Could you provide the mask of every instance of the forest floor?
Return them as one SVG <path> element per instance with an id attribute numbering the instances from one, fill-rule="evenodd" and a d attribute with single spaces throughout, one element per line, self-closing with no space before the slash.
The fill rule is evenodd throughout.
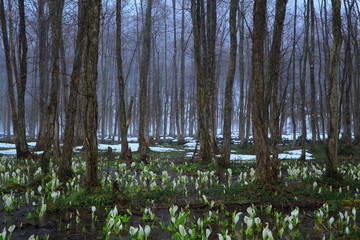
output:
<path id="1" fill-rule="evenodd" d="M 291 151 L 285 142 L 282 148 L 282 157 L 278 185 L 259 185 L 254 182 L 255 164 L 253 160 L 253 148 L 241 149 L 236 145 L 232 146 L 233 162 L 217 174 L 212 163 L 202 163 L 197 155 L 191 163 L 195 143 L 191 142 L 184 146 L 170 140 L 159 146 L 153 147 L 147 164 L 139 162 L 139 154 L 134 152 L 131 167 L 118 160 L 118 145 L 110 145 L 115 150 L 109 154 L 106 150 L 108 145 L 101 145 L 99 164 L 101 188 L 86 191 L 83 186 L 83 177 L 85 170 L 85 163 L 81 146 L 77 149 L 73 161 L 74 178 L 65 183 L 61 183 L 56 176 L 56 163 L 52 163 L 52 173 L 43 175 L 37 160 L 17 160 L 8 155 L 0 156 L 0 239 L 28 239 L 32 237 L 36 239 L 325 239 L 360 239 L 360 162 L 358 149 L 343 149 L 339 158 L 339 171 L 344 179 L 338 180 L 330 180 L 323 177 L 326 167 L 324 148 L 321 144 L 308 155 L 308 161 L 297 161 L 297 151 Z M 0 145 L 0 150 L 11 150 L 11 145 Z M 136 149 L 136 142 L 131 146 Z"/>

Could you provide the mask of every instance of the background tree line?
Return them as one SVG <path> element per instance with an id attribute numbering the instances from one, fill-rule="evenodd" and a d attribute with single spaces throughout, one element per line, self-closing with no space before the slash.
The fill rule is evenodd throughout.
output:
<path id="1" fill-rule="evenodd" d="M 36 150 L 43 150 L 42 163 L 45 169 L 51 154 L 63 160 L 63 172 L 68 171 L 73 145 L 85 144 L 88 159 L 96 159 L 97 136 L 100 140 L 117 140 L 126 139 L 127 134 L 139 137 L 141 157 L 146 162 L 146 152 L 151 141 L 160 142 L 167 136 L 177 137 L 179 143 L 183 143 L 186 136 L 199 136 L 203 161 L 214 160 L 214 154 L 221 152 L 225 163 L 229 161 L 229 147 L 231 136 L 239 138 L 241 146 L 246 148 L 252 135 L 257 147 L 258 164 L 264 164 L 267 173 L 276 174 L 276 163 L 277 146 L 283 134 L 292 134 L 293 147 L 300 142 L 304 158 L 307 135 L 311 134 L 311 144 L 328 139 L 337 146 L 337 135 L 347 145 L 353 144 L 352 134 L 357 142 L 360 138 L 360 120 L 358 100 L 360 87 L 359 4 L 356 0 L 330 1 L 323 0 L 265 1 L 237 1 L 171 0 L 100 1 L 0 0 L 0 11 L 3 43 L 0 49 L 1 87 L 0 130 L 4 138 L 15 138 L 19 157 L 29 155 L 26 139 L 37 139 Z M 128 159 L 132 157 L 126 141 L 122 141 L 122 157 Z M 216 136 L 223 133 L 224 146 L 220 149 Z M 272 176 L 259 174 L 268 180 Z M 271 162 L 269 152 L 275 153 Z"/>

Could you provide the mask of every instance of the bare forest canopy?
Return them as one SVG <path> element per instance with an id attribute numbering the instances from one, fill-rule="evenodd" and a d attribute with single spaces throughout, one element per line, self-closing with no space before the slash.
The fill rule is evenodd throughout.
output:
<path id="1" fill-rule="evenodd" d="M 49 142 L 53 145 L 66 141 L 68 136 L 75 141 L 72 145 L 97 142 L 89 132 L 96 132 L 98 139 L 120 140 L 123 136 L 139 136 L 140 150 L 145 154 L 148 145 L 141 143 L 142 139 L 147 143 L 152 136 L 157 143 L 166 136 L 173 136 L 184 142 L 184 136 L 200 136 L 202 149 L 213 149 L 209 156 L 215 152 L 217 141 L 216 134 L 229 135 L 240 139 L 240 144 L 246 145 L 253 134 L 253 121 L 260 121 L 267 137 L 271 133 L 273 139 L 281 139 L 282 134 L 290 134 L 295 141 L 300 135 L 303 143 L 307 138 L 315 142 L 327 139 L 334 118 L 338 125 L 334 128 L 342 140 L 350 144 L 353 138 L 360 139 L 360 31 L 359 2 L 355 0 L 333 1 L 320 0 L 264 1 L 231 0 L 211 1 L 181 0 L 157 0 L 89 1 L 49 1 L 45 0 L 27 1 L 2 0 L 1 24 L 2 28 L 0 54 L 0 132 L 3 138 L 26 135 L 28 139 L 38 139 L 38 149 L 46 149 Z M 258 14 L 254 4 L 264 4 L 263 20 Z M 336 5 L 340 6 L 338 19 L 334 9 Z M 340 33 L 340 43 L 335 33 Z M 65 127 L 71 120 L 73 126 Z M 254 132 L 255 143 L 259 140 Z"/>

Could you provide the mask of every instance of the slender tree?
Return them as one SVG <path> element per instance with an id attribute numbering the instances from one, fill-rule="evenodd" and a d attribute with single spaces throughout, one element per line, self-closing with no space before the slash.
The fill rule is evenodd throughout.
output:
<path id="1" fill-rule="evenodd" d="M 98 53 L 100 22 L 101 0 L 83 0 L 82 7 L 86 14 L 85 23 L 79 23 L 81 24 L 85 24 L 86 33 L 85 34 L 85 42 L 86 50 L 84 58 L 84 76 L 85 98 L 84 137 L 84 143 L 86 162 L 86 172 L 85 181 L 87 188 L 98 186 L 99 182 L 98 175 L 98 165 L 97 167 L 98 155 L 97 130 L 98 113 L 97 94 L 97 83 L 98 71 L 97 67 L 98 63 Z"/>
<path id="2" fill-rule="evenodd" d="M 306 76 L 308 59 L 309 47 L 309 27 L 310 9 L 309 2 L 308 0 L 306 5 L 305 3 L 305 31 L 303 47 L 303 53 L 302 62 L 300 65 L 301 76 L 300 79 L 300 89 L 301 103 L 300 110 L 302 129 L 301 134 L 302 132 L 301 139 L 301 154 L 300 158 L 301 160 L 305 160 L 306 150 L 307 128 L 306 113 Z"/>
<path id="3" fill-rule="evenodd" d="M 294 3 L 294 16 L 292 45 L 292 54 L 291 52 L 292 58 L 292 84 L 291 105 L 291 117 L 293 136 L 292 149 L 295 148 L 296 140 L 296 134 L 297 128 L 295 112 L 295 105 L 296 85 L 296 58 L 296 42 L 297 22 L 297 0 L 295 0 Z"/>
<path id="4" fill-rule="evenodd" d="M 332 0 L 332 28 L 334 39 L 333 47 L 331 53 L 330 61 L 328 93 L 327 98 L 328 107 L 329 115 L 328 132 L 327 153 L 328 164 L 327 167 L 327 175 L 330 177 L 334 177 L 338 176 L 337 167 L 337 158 L 338 136 L 338 88 L 337 90 L 338 82 L 337 77 L 338 67 L 340 56 L 340 52 L 342 41 L 341 11 L 340 13 L 341 5 L 341 0 Z"/>
<path id="5" fill-rule="evenodd" d="M 15 137 L 15 141 L 17 156 L 19 158 L 24 158 L 28 157 L 30 153 L 28 147 L 26 139 L 25 116 L 25 96 L 27 76 L 27 53 L 28 47 L 27 48 L 26 28 L 25 19 L 24 0 L 18 0 L 20 20 L 19 21 L 19 44 L 18 53 L 20 67 L 18 72 L 15 53 L 15 49 L 11 47 L 12 43 L 12 33 L 10 33 L 10 41 L 8 36 L 6 16 L 4 4 L 3 0 L 0 0 L 0 14 L 2 33 L 3 42 L 5 53 L 7 73 L 8 83 L 8 92 L 10 100 L 11 114 L 12 118 L 13 130 Z M 14 81 L 13 76 L 15 76 L 16 84 L 17 102 L 15 98 Z M 10 29 L 12 29 L 12 24 L 10 21 Z M 11 13 L 11 8 L 8 12 Z"/>
<path id="6" fill-rule="evenodd" d="M 139 121 L 139 149 L 141 157 L 141 160 L 146 162 L 147 157 L 147 153 L 149 149 L 149 143 L 147 138 L 146 140 L 146 118 L 147 110 L 148 106 L 147 101 L 147 87 L 148 83 L 147 82 L 150 57 L 151 39 L 151 32 L 152 18 L 151 14 L 152 10 L 152 0 L 148 0 L 147 3 L 145 21 L 143 29 L 143 41 L 141 58 L 140 63 L 140 86 Z"/>
<path id="7" fill-rule="evenodd" d="M 231 124 L 233 109 L 233 89 L 236 66 L 237 36 L 236 18 L 238 6 L 238 0 L 231 0 L 230 5 L 230 15 L 229 19 L 230 29 L 230 47 L 229 64 L 226 82 L 225 95 L 225 99 L 223 116 L 224 120 L 223 133 L 224 139 L 223 143 L 222 156 L 224 164 L 230 164 L 230 157 L 231 135 Z"/>
<path id="8" fill-rule="evenodd" d="M 62 156 L 60 161 L 58 174 L 60 179 L 65 180 L 72 176 L 71 163 L 72 156 L 74 144 L 76 112 L 78 108 L 78 97 L 80 82 L 83 77 L 82 71 L 82 67 L 84 48 L 85 42 L 84 44 L 86 30 L 85 25 L 80 23 L 85 22 L 86 15 L 86 11 L 81 6 L 81 2 L 79 2 L 78 9 L 78 29 L 75 46 L 74 60 L 72 72 L 71 77 L 70 88 L 70 92 L 66 107 L 65 115 L 66 123 L 65 121 L 64 138 Z"/>
<path id="9" fill-rule="evenodd" d="M 286 10 L 287 0 L 276 0 L 276 10 L 273 35 L 270 53 L 269 60 L 269 82 L 271 87 L 272 107 L 272 124 L 270 124 L 271 129 L 272 147 L 272 167 L 273 173 L 272 179 L 276 181 L 279 171 L 279 161 L 278 157 L 279 151 L 278 145 L 280 141 L 280 134 L 281 125 L 280 118 L 281 110 L 279 106 L 279 80 L 281 61 L 281 48 L 284 22 L 286 14 Z"/>
<path id="10" fill-rule="evenodd" d="M 41 158 L 41 165 L 43 172 L 47 173 L 49 169 L 49 163 L 51 155 L 51 147 L 57 141 L 53 141 L 55 136 L 59 136 L 56 132 L 57 127 L 59 99 L 60 94 L 59 90 L 60 86 L 59 76 L 60 62 L 59 64 L 60 47 L 62 31 L 62 13 L 64 5 L 64 0 L 59 0 L 57 1 L 51 1 L 50 4 L 52 39 L 52 74 L 51 81 L 50 100 L 49 104 L 47 108 L 47 114 L 46 129 L 44 137 L 45 139 L 45 147 L 44 152 Z M 59 148 L 56 146 L 54 146 L 54 150 Z M 59 156 L 55 152 L 54 156 Z"/>
<path id="11" fill-rule="evenodd" d="M 181 21 L 181 36 L 180 40 L 181 50 L 180 71 L 180 96 L 179 100 L 180 112 L 180 128 L 181 130 L 178 141 L 179 144 L 185 143 L 185 90 L 185 57 L 186 53 L 185 32 L 185 0 L 182 0 Z"/>
<path id="12" fill-rule="evenodd" d="M 198 129 L 200 141 L 201 153 L 202 161 L 210 161 L 214 159 L 214 152 L 215 152 L 212 134 L 213 133 L 211 124 L 212 118 L 209 118 L 209 108 L 211 107 L 212 101 L 209 101 L 208 95 L 209 93 L 209 88 L 208 86 L 210 83 L 207 78 L 208 73 L 207 71 L 209 62 L 207 61 L 208 55 L 208 51 L 206 37 L 205 35 L 204 2 L 200 0 L 191 0 L 191 12 L 193 27 L 194 52 L 195 56 L 195 63 L 197 74 L 197 91 L 198 113 Z"/>
<path id="13" fill-rule="evenodd" d="M 255 0 L 253 10 L 253 21 L 252 44 L 252 90 L 251 94 L 252 108 L 252 115 L 253 133 L 256 156 L 256 181 L 263 184 L 268 183 L 268 180 L 271 179 L 271 169 L 267 143 L 267 126 L 265 114 L 265 99 L 264 95 L 265 91 L 264 72 L 264 50 L 266 18 L 267 0 Z"/>
<path id="14" fill-rule="evenodd" d="M 318 119 L 317 114 L 316 94 L 315 73 L 315 13 L 314 0 L 310 0 L 308 8 L 310 8 L 310 46 L 309 50 L 310 70 L 310 89 L 311 93 L 310 102 L 311 102 L 310 107 L 311 114 L 310 115 L 310 121 L 312 137 L 312 147 L 315 147 L 316 141 L 316 135 L 317 133 L 316 128 Z"/>
<path id="15" fill-rule="evenodd" d="M 39 125 L 39 129 L 37 142 L 35 148 L 35 150 L 41 151 L 45 149 L 46 140 L 45 137 L 45 132 L 46 128 L 45 124 L 46 120 L 46 112 L 47 98 L 46 94 L 47 84 L 46 80 L 47 78 L 48 65 L 47 54 L 47 39 L 48 41 L 47 35 L 48 29 L 47 18 L 45 12 L 46 0 L 38 0 L 38 32 L 39 44 L 38 48 L 39 64 L 39 99 L 40 109 L 39 119 L 40 117 Z"/>
<path id="16" fill-rule="evenodd" d="M 116 21 L 117 25 L 116 30 L 116 50 L 118 75 L 119 101 L 119 106 L 120 110 L 119 110 L 121 130 L 121 157 L 125 162 L 130 163 L 132 156 L 131 150 L 128 145 L 128 139 L 127 141 L 128 132 L 128 128 L 130 124 L 131 108 L 133 100 L 131 101 L 128 114 L 126 113 L 125 96 L 125 85 L 123 75 L 122 65 L 121 42 L 121 30 L 122 26 L 121 11 L 121 7 L 122 1 L 117 1 L 116 6 Z"/>
<path id="17" fill-rule="evenodd" d="M 238 12 L 239 24 L 239 32 L 240 36 L 239 45 L 239 85 L 240 89 L 239 114 L 239 132 L 240 146 L 244 149 L 246 145 L 245 136 L 246 111 L 245 102 L 245 61 L 244 57 L 245 29 L 245 18 L 244 13 L 245 15 L 244 4 L 244 0 L 242 0 L 240 4 L 240 8 Z"/>

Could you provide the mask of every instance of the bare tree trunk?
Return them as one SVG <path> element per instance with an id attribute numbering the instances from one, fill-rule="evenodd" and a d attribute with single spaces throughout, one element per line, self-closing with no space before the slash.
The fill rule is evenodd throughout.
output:
<path id="1" fill-rule="evenodd" d="M 318 80 L 319 104 L 319 124 L 320 124 L 319 128 L 318 133 L 320 136 L 320 132 L 322 133 L 322 139 L 325 139 L 325 122 L 324 109 L 323 98 L 323 82 L 322 75 L 323 73 L 322 68 L 323 70 L 322 58 L 321 47 L 319 33 L 319 28 L 317 25 L 316 30 L 318 41 L 319 66 L 318 75 Z M 320 129 L 320 128 L 321 126 L 321 132 Z"/>
<path id="2" fill-rule="evenodd" d="M 97 160 L 98 156 L 97 129 L 98 114 L 97 93 L 97 82 L 98 72 L 97 68 L 98 62 L 98 57 L 100 22 L 101 0 L 83 0 L 82 5 L 83 9 L 86 13 L 86 22 L 80 24 L 85 24 L 86 32 L 86 53 L 84 57 L 84 75 L 85 97 L 85 105 L 84 132 L 85 136 L 84 143 L 86 162 L 86 167 L 85 184 L 88 189 L 99 185 Z"/>
<path id="3" fill-rule="evenodd" d="M 46 146 L 45 138 L 46 124 L 46 110 L 45 106 L 47 106 L 47 98 L 46 93 L 47 86 L 46 88 L 47 82 L 46 84 L 48 66 L 48 62 L 46 58 L 47 49 L 46 44 L 47 46 L 47 20 L 45 16 L 44 11 L 46 0 L 38 0 L 38 12 L 39 14 L 38 19 L 39 29 L 38 27 L 39 37 L 39 84 L 40 96 L 39 94 L 40 113 L 39 130 L 37 142 L 34 150 L 40 151 L 44 150 Z"/>
<path id="4" fill-rule="evenodd" d="M 340 57 L 340 52 L 342 41 L 341 24 L 341 15 L 340 11 L 341 7 L 341 3 L 340 0 L 332 0 L 332 22 L 334 41 L 330 59 L 329 80 L 328 98 L 329 124 L 328 134 L 327 151 L 327 157 L 328 161 L 327 170 L 327 175 L 330 177 L 334 177 L 338 176 L 337 169 L 337 158 L 338 136 L 338 104 L 337 73 L 338 65 Z"/>
<path id="5" fill-rule="evenodd" d="M 158 87 L 155 87 L 154 91 L 155 105 L 155 139 L 156 143 L 161 141 L 160 136 L 162 125 L 162 120 L 161 122 L 162 116 L 162 100 L 160 96 L 160 92 L 161 90 L 159 86 L 161 85 L 160 58 L 160 53 L 156 46 L 156 44 L 154 44 L 156 55 L 157 53 L 157 62 L 154 85 Z"/>
<path id="6" fill-rule="evenodd" d="M 322 26 L 322 34 L 323 44 L 324 62 L 323 64 L 324 68 L 323 93 L 327 95 L 328 89 L 328 83 L 330 64 L 330 52 L 331 50 L 329 44 L 329 36 L 328 17 L 327 2 L 328 1 L 324 0 L 322 2 L 322 7 L 323 11 L 320 11 L 320 18 Z M 322 105 L 323 106 L 324 120 L 324 126 L 328 125 L 329 123 L 327 115 L 328 111 L 327 97 L 323 100 L 325 100 Z M 325 138 L 327 131 L 325 131 L 325 127 L 324 127 L 323 132 L 323 137 Z"/>
<path id="7" fill-rule="evenodd" d="M 225 100 L 223 118 L 224 118 L 223 133 L 224 138 L 223 143 L 222 156 L 224 166 L 225 165 L 230 163 L 230 157 L 231 135 L 231 124 L 233 108 L 233 88 L 235 72 L 236 64 L 237 39 L 236 19 L 238 4 L 238 0 L 231 0 L 230 5 L 230 15 L 229 19 L 230 29 L 230 46 L 229 65 L 226 82 L 225 95 Z"/>
<path id="8" fill-rule="evenodd" d="M 353 127 L 353 131 L 355 139 L 355 143 L 358 145 L 360 142 L 360 107 L 358 103 L 360 98 L 359 97 L 360 87 L 359 81 L 360 79 L 360 48 L 358 38 L 359 34 L 359 29 L 354 26 L 359 26 L 360 19 L 354 22 L 350 21 L 353 15 L 351 14 L 353 7 L 355 12 L 359 12 L 359 6 L 355 0 L 352 0 L 349 4 L 349 8 L 347 16 L 349 24 L 348 28 L 350 32 L 351 40 L 353 48 L 353 54 L 354 64 L 352 68 L 353 70 L 353 76 L 352 76 L 354 80 L 352 84 L 352 109 Z M 345 4 L 346 7 L 346 1 Z"/>
<path id="9" fill-rule="evenodd" d="M 167 19 L 166 10 L 167 0 L 163 0 L 165 1 L 164 20 L 164 24 L 165 30 L 164 28 L 165 34 L 164 35 L 165 41 L 164 57 L 165 79 L 165 87 L 164 92 L 165 96 L 163 118 L 163 140 L 165 141 L 167 133 L 168 121 L 168 103 L 169 99 L 168 82 L 168 71 L 167 67 L 168 55 L 168 49 L 167 40 L 168 42 L 167 35 Z"/>
<path id="10" fill-rule="evenodd" d="M 297 129 L 295 111 L 295 104 L 296 84 L 295 78 L 296 74 L 296 43 L 297 15 L 297 0 L 295 0 L 294 3 L 294 17 L 293 34 L 292 53 L 292 62 L 293 60 L 292 69 L 292 85 L 291 104 L 291 116 L 293 135 L 292 149 L 294 149 L 296 144 L 296 133 Z"/>
<path id="11" fill-rule="evenodd" d="M 178 92 L 178 73 L 177 54 L 177 34 L 176 15 L 176 5 L 175 0 L 172 0 L 173 10 L 173 21 L 174 33 L 173 31 L 174 37 L 174 45 L 173 62 L 174 76 L 173 80 L 174 94 L 174 98 L 173 96 L 174 101 L 173 106 L 174 108 L 174 112 L 176 131 L 178 139 L 179 139 L 181 134 L 179 118 L 179 104 L 178 99 L 179 101 Z"/>
<path id="12" fill-rule="evenodd" d="M 305 160 L 306 148 L 307 133 L 306 122 L 306 80 L 307 64 L 307 60 L 309 49 L 309 20 L 310 10 L 309 1 L 308 1 L 305 7 L 306 8 L 305 19 L 305 31 L 304 42 L 303 55 L 304 53 L 301 73 L 300 82 L 301 108 L 300 110 L 302 126 L 301 145 L 301 155 L 299 159 L 301 160 Z"/>
<path id="13" fill-rule="evenodd" d="M 197 73 L 197 84 L 198 118 L 198 128 L 200 139 L 201 152 L 202 156 L 202 161 L 210 161 L 214 159 L 214 156 L 213 129 L 211 125 L 212 123 L 212 117 L 209 117 L 210 114 L 209 109 L 212 103 L 208 95 L 210 91 L 209 90 L 208 84 L 212 84 L 208 81 L 207 83 L 207 76 L 206 72 L 210 66 L 207 57 L 207 52 L 205 32 L 204 7 L 204 2 L 200 0 L 191 0 L 191 13 L 193 26 L 195 62 Z"/>
<path id="14" fill-rule="evenodd" d="M 121 5 L 122 1 L 117 1 L 116 6 L 116 20 L 117 24 L 116 31 L 116 49 L 118 68 L 117 67 L 118 72 L 118 76 L 119 98 L 119 112 L 120 118 L 119 116 L 121 127 L 121 157 L 126 163 L 130 164 L 132 158 L 132 154 L 131 150 L 128 145 L 128 139 L 127 141 L 128 132 L 128 128 L 130 124 L 131 120 L 130 115 L 133 101 L 133 97 L 131 98 L 132 100 L 130 104 L 128 115 L 128 117 L 126 113 L 125 94 L 125 87 L 122 68 L 121 41 L 121 31 L 122 27 L 121 10 Z"/>
<path id="15" fill-rule="evenodd" d="M 344 129 L 343 131 L 342 138 L 345 145 L 351 147 L 352 145 L 352 139 L 351 110 L 352 86 L 352 82 L 354 82 L 353 75 L 354 71 L 353 70 L 353 56 L 355 55 L 352 51 L 351 40 L 351 36 L 353 29 L 351 18 L 352 12 L 354 5 L 354 1 L 350 2 L 346 0 L 344 3 L 347 20 L 347 24 L 348 32 L 346 38 L 345 46 L 344 75 L 345 89 L 344 98 L 345 96 L 344 102 L 343 109 L 344 107 L 343 122 Z"/>
<path id="16" fill-rule="evenodd" d="M 185 142 L 185 54 L 186 48 L 185 41 L 184 36 L 185 38 L 185 0 L 182 0 L 182 4 L 181 31 L 181 36 L 180 40 L 181 48 L 180 72 L 180 97 L 179 101 L 180 111 L 180 129 L 181 129 L 178 141 L 179 144 L 184 144 Z"/>
<path id="17" fill-rule="evenodd" d="M 286 11 L 287 0 L 276 0 L 276 12 L 275 16 L 274 29 L 269 61 L 270 69 L 269 76 L 270 74 L 269 80 L 272 90 L 272 108 L 273 112 L 272 125 L 272 136 L 271 134 L 272 142 L 272 179 L 270 180 L 276 181 L 278 177 L 279 171 L 279 161 L 278 157 L 279 151 L 278 146 L 280 139 L 280 118 L 281 110 L 279 107 L 279 75 L 281 60 L 281 49 L 283 29 Z"/>
<path id="18" fill-rule="evenodd" d="M 244 7 L 244 0 L 242 0 L 240 5 L 240 9 L 238 14 L 239 22 L 240 22 L 239 27 L 240 38 L 239 45 L 239 70 L 240 80 L 239 78 L 240 84 L 240 94 L 239 111 L 240 109 L 239 116 L 239 136 L 241 149 L 245 147 L 245 93 L 245 70 L 244 51 L 245 29 L 245 21 L 244 16 L 245 12 Z"/>
<path id="19" fill-rule="evenodd" d="M 264 50 L 266 18 L 267 0 L 254 0 L 253 17 L 252 47 L 252 90 L 251 94 L 252 108 L 252 114 L 253 132 L 256 156 L 256 171 L 255 175 L 257 183 L 266 184 L 271 177 L 271 169 L 267 141 L 267 124 L 265 121 L 265 98 L 264 96 L 265 92 L 264 69 Z"/>
<path id="20" fill-rule="evenodd" d="M 50 2 L 50 6 L 52 33 L 52 61 L 53 59 L 52 68 L 51 88 L 50 93 L 50 102 L 47 108 L 47 114 L 48 119 L 46 122 L 46 134 L 44 135 L 45 139 L 45 149 L 43 154 L 41 158 L 41 168 L 46 174 L 49 170 L 49 165 L 51 154 L 51 148 L 54 143 L 55 145 L 54 151 L 55 151 L 56 147 L 56 142 L 54 142 L 54 136 L 58 135 L 56 131 L 57 130 L 59 98 L 60 93 L 59 90 L 60 86 L 59 75 L 60 64 L 59 63 L 59 55 L 61 39 L 62 31 L 62 12 L 64 5 L 64 0 Z M 54 152 L 54 154 L 54 156 L 58 156 L 59 154 Z"/>
<path id="21" fill-rule="evenodd" d="M 207 87 L 207 97 L 209 101 L 207 109 L 208 125 L 210 137 L 210 143 L 212 147 L 213 152 L 217 152 L 218 150 L 216 143 L 217 126 L 216 122 L 217 120 L 217 93 L 218 95 L 217 84 L 218 86 L 216 75 L 216 61 L 215 47 L 216 41 L 217 19 L 217 15 L 216 8 L 217 0 L 213 0 L 211 1 L 207 1 L 206 7 L 207 13 L 206 12 L 207 20 L 207 34 L 206 38 L 207 44 L 207 64 L 207 78 L 208 82 Z"/>
<path id="22" fill-rule="evenodd" d="M 141 157 L 141 160 L 146 162 L 148 149 L 149 151 L 148 141 L 146 138 L 146 122 L 147 102 L 147 81 L 150 56 L 151 38 L 151 29 L 152 21 L 151 23 L 152 0 L 148 0 L 148 3 L 146 11 L 145 24 L 143 28 L 143 44 L 141 60 L 140 65 L 140 103 L 139 108 L 140 106 L 139 116 L 140 114 L 139 121 L 139 149 Z"/>
<path id="23" fill-rule="evenodd" d="M 108 82 L 107 71 L 108 71 L 107 67 L 108 65 L 107 56 L 102 56 L 101 59 L 101 74 L 102 78 L 101 95 L 101 141 L 102 139 L 103 141 L 106 136 L 106 124 L 107 120 L 106 111 L 108 108 L 107 100 L 108 86 Z M 101 52 L 105 54 L 106 49 L 104 37 L 102 37 L 102 41 L 101 48 L 102 46 Z M 105 32 L 102 32 L 102 36 L 103 34 Z"/>
<path id="24" fill-rule="evenodd" d="M 252 109 L 251 92 L 252 87 L 251 89 L 252 84 L 250 80 L 249 85 L 247 91 L 247 99 L 246 106 L 247 104 L 246 111 L 246 123 L 245 134 L 245 138 L 243 148 L 245 148 L 248 146 L 250 135 L 251 123 Z"/>
<path id="25" fill-rule="evenodd" d="M 351 134 L 352 136 L 351 127 L 351 96 L 352 80 L 353 82 L 352 75 L 352 53 L 349 39 L 347 39 L 346 44 L 345 56 L 344 77 L 344 91 L 343 112 L 343 131 L 342 138 L 346 146 L 350 146 L 352 145 Z"/>
<path id="26" fill-rule="evenodd" d="M 310 8 L 311 20 L 310 42 L 309 56 L 310 60 L 310 80 L 311 98 L 310 110 L 311 112 L 310 117 L 310 121 L 312 136 L 311 146 L 314 148 L 316 144 L 316 125 L 318 121 L 317 113 L 316 94 L 315 73 L 315 15 L 314 0 L 310 0 L 310 2 L 308 6 Z"/>
<path id="27" fill-rule="evenodd" d="M 72 176 L 71 164 L 72 154 L 73 153 L 72 149 L 74 144 L 75 128 L 76 111 L 78 107 L 79 98 L 78 94 L 79 90 L 80 82 L 83 77 L 82 74 L 82 65 L 84 48 L 85 36 L 86 38 L 85 32 L 86 30 L 84 25 L 82 24 L 85 20 L 87 13 L 81 7 L 79 4 L 78 9 L 78 24 L 79 26 L 76 41 L 73 67 L 71 76 L 70 89 L 70 93 L 67 106 L 66 104 L 66 121 L 65 125 L 63 146 L 62 157 L 60 161 L 58 175 L 61 180 L 65 180 Z"/>
<path id="28" fill-rule="evenodd" d="M 19 149 L 23 156 L 17 156 L 20 157 L 26 157 L 28 153 L 26 138 L 25 112 L 25 96 L 27 77 L 27 54 L 28 50 L 26 32 L 25 11 L 24 0 L 18 0 L 19 10 L 19 14 L 20 18 L 19 27 L 19 47 L 18 51 L 19 57 L 19 77 L 20 81 L 17 85 L 18 101 L 18 115 L 19 127 L 18 131 L 20 136 L 18 145 L 20 145 Z"/>
<path id="29" fill-rule="evenodd" d="M 11 56 L 11 45 L 12 40 L 10 38 L 10 45 L 9 43 L 5 13 L 4 4 L 3 0 L 0 0 L 0 15 L 3 41 L 5 53 L 8 79 L 8 89 L 10 101 L 13 129 L 15 137 L 15 141 L 17 156 L 19 158 L 24 158 L 28 157 L 30 153 L 28 147 L 26 139 L 25 116 L 25 95 L 27 75 L 27 50 L 26 29 L 25 24 L 24 1 L 19 0 L 19 13 L 20 17 L 19 24 L 19 49 L 18 49 L 20 65 L 20 71 L 18 72 L 16 68 L 16 62 L 15 49 Z M 16 104 L 13 78 L 13 72 L 16 79 L 17 100 Z M 11 7 L 8 12 L 11 13 Z M 9 29 L 12 29 L 11 25 Z M 12 62 L 14 63 L 12 67 Z"/>

